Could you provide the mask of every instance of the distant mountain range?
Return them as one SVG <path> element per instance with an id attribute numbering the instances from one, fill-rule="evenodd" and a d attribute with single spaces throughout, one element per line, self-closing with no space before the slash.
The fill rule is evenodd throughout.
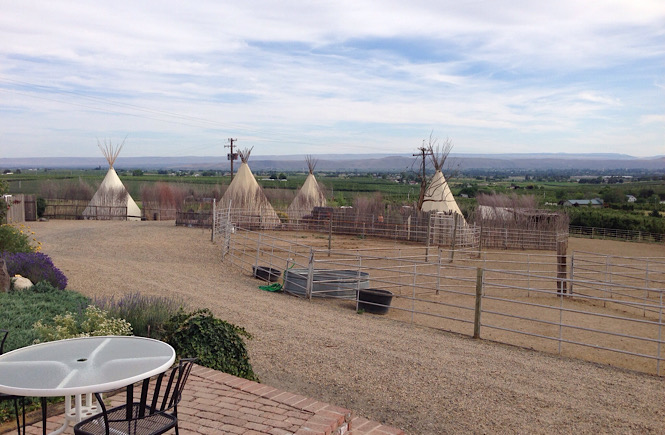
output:
<path id="1" fill-rule="evenodd" d="M 445 166 L 462 170 L 478 169 L 483 170 L 592 170 L 596 171 L 609 170 L 665 170 L 665 156 L 659 156 L 640 158 L 622 154 L 566 154 L 560 153 L 524 154 L 454 154 L 450 153 Z M 411 155 L 367 154 L 323 154 L 314 156 L 318 161 L 316 171 L 356 171 L 360 172 L 375 171 L 404 171 L 418 168 L 419 160 Z M 183 157 L 118 157 L 114 166 L 119 169 L 134 169 L 229 170 L 230 165 L 224 156 L 187 156 Z M 39 158 L 0 158 L 0 169 L 58 168 L 76 169 L 107 168 L 107 161 L 102 157 L 97 158 L 77 157 L 43 157 Z M 253 155 L 249 162 L 253 171 L 306 171 L 305 155 L 293 155 L 271 156 Z M 241 161 L 237 161 L 233 167 L 238 168 Z"/>

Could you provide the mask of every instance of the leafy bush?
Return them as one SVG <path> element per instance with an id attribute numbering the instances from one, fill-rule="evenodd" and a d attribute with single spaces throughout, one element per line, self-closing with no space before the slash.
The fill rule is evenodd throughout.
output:
<path id="1" fill-rule="evenodd" d="M 654 233 L 665 234 L 665 220 L 652 216 L 646 216 L 641 213 L 628 213 L 623 211 L 608 209 L 596 209 L 571 207 L 566 211 L 570 217 L 570 224 L 576 226 L 582 226 L 604 228 L 622 230 L 645 231 Z"/>
<path id="2" fill-rule="evenodd" d="M 135 335 L 159 339 L 163 339 L 165 325 L 184 305 L 181 299 L 169 297 L 145 296 L 137 292 L 124 295 L 116 300 L 115 297 L 95 299 L 93 303 L 100 308 L 108 311 L 109 315 L 122 318 L 128 321 L 132 326 Z"/>
<path id="3" fill-rule="evenodd" d="M 47 203 L 45 199 L 42 197 L 38 197 L 36 200 L 36 207 L 37 215 L 39 218 L 43 217 L 46 207 Z"/>
<path id="4" fill-rule="evenodd" d="M 27 290 L 4 293 L 0 292 L 0 327 L 10 331 L 4 348 L 5 352 L 33 344 L 38 335 L 32 326 L 37 322 L 51 320 L 57 315 L 63 315 L 68 312 L 81 313 L 90 303 L 89 299 L 79 293 L 67 290 L 60 290 L 44 282 Z"/>
<path id="5" fill-rule="evenodd" d="M 81 312 L 89 303 L 89 299 L 79 293 L 67 290 L 59 290 L 45 281 L 29 289 L 21 291 L 13 291 L 6 293 L 0 292 L 0 327 L 10 331 L 4 348 L 5 352 L 30 345 L 37 339 L 37 334 L 32 325 L 39 320 L 50 319 L 57 315 L 61 315 L 67 312 Z M 0 423 L 14 418 L 13 405 L 11 401 L 0 402 Z M 39 399 L 27 398 L 26 403 L 28 411 L 39 408 Z"/>
<path id="6" fill-rule="evenodd" d="M 89 304 L 82 316 L 78 316 L 69 312 L 63 315 L 56 315 L 53 319 L 53 323 L 47 322 L 37 321 L 33 326 L 37 336 L 35 343 L 80 337 L 115 335 L 132 335 L 132 329 L 130 324 L 123 319 L 109 317 L 107 312 Z"/>
<path id="7" fill-rule="evenodd" d="M 62 290 L 67 286 L 67 278 L 60 270 L 53 265 L 52 261 L 48 255 L 38 252 L 19 252 L 17 253 L 0 253 L 0 257 L 4 258 L 6 262 L 9 275 L 12 276 L 18 274 L 29 279 L 34 283 L 45 281 L 49 282 L 53 286 Z"/>
<path id="8" fill-rule="evenodd" d="M 0 251 L 15 253 L 21 252 L 26 253 L 34 252 L 38 249 L 31 244 L 31 234 L 22 228 L 17 228 L 9 224 L 0 225 Z"/>
<path id="9" fill-rule="evenodd" d="M 172 317 L 166 326 L 166 341 L 173 346 L 180 357 L 197 357 L 200 365 L 251 380 L 257 380 L 250 364 L 246 347 L 243 338 L 251 338 L 250 334 L 242 328 L 231 324 L 223 320 L 214 317 L 208 309 L 202 309 L 187 314 L 182 310 Z"/>
<path id="10" fill-rule="evenodd" d="M 5 218 L 7 210 L 7 204 L 3 196 L 8 190 L 8 184 L 5 180 L 0 180 L 0 222 L 2 222 Z"/>

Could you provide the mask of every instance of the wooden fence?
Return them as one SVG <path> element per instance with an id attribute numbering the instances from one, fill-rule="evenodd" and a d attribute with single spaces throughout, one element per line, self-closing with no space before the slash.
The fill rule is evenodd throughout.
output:
<path id="1" fill-rule="evenodd" d="M 108 220 L 127 220 L 127 207 L 113 206 L 91 206 L 92 213 L 87 216 L 82 215 L 84 211 L 89 205 L 89 201 L 85 200 L 75 200 L 47 199 L 44 214 L 44 218 L 55 219 L 61 219 L 78 220 L 85 219 Z"/>
<path id="2" fill-rule="evenodd" d="M 6 222 L 10 224 L 15 223 L 21 223 L 27 221 L 36 221 L 37 219 L 36 201 L 34 195 L 16 194 L 18 195 L 6 195 L 5 197 L 8 207 L 6 218 Z"/>
<path id="3" fill-rule="evenodd" d="M 212 228 L 213 222 L 213 216 L 211 212 L 188 212 L 176 211 L 176 220 L 175 224 L 178 226 L 196 227 L 205 228 Z"/>

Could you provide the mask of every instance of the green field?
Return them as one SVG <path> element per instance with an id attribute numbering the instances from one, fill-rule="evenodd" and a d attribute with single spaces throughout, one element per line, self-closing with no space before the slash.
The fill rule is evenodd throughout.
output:
<path id="1" fill-rule="evenodd" d="M 585 199 L 600 198 L 605 201 L 606 209 L 593 211 L 569 210 L 572 224 L 575 217 L 584 216 L 574 224 L 582 226 L 608 225 L 612 228 L 661 232 L 663 218 L 656 216 L 656 212 L 664 215 L 665 206 L 659 202 L 665 201 L 665 177 L 658 175 L 637 177 L 630 179 L 619 178 L 603 181 L 599 178 L 585 178 L 581 182 L 566 175 L 529 176 L 491 175 L 466 176 L 462 174 L 449 180 L 450 188 L 467 216 L 475 207 L 477 194 L 533 195 L 541 207 L 559 208 L 554 204 L 567 199 Z M 353 205 L 356 197 L 367 196 L 381 199 L 383 203 L 412 205 L 418 199 L 420 185 L 415 173 L 369 174 L 317 173 L 317 179 L 332 206 Z M 118 170 L 120 177 L 134 199 L 141 205 L 141 189 L 157 182 L 174 183 L 196 197 L 220 197 L 232 179 L 212 171 L 177 173 L 130 171 Z M 106 169 L 99 170 L 26 170 L 19 174 L 3 174 L 1 179 L 9 183 L 9 193 L 33 194 L 51 199 L 54 191 L 68 185 L 86 185 L 90 195 L 96 190 L 106 173 Z M 256 172 L 255 177 L 275 206 L 279 208 L 286 207 L 306 178 L 306 173 L 294 173 Z M 628 194 L 636 198 L 634 202 L 628 202 Z"/>

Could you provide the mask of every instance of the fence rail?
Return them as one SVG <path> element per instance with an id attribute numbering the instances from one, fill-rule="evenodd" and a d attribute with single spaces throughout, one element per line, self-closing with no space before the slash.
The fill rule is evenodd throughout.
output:
<path id="1" fill-rule="evenodd" d="M 359 296 L 364 288 L 388 290 L 392 293 L 388 316 L 397 320 L 597 362 L 601 362 L 665 376 L 664 351 L 663 259 L 649 259 L 645 270 L 644 262 L 618 257 L 594 257 L 574 252 L 575 271 L 561 278 L 558 255 L 495 251 L 472 252 L 460 251 L 453 256 L 447 249 L 421 246 L 390 247 L 341 250 L 317 248 L 283 237 L 283 233 L 256 232 L 236 228 L 227 232 L 223 250 L 223 261 L 250 272 L 257 266 L 271 267 L 281 271 L 297 269 L 302 278 L 294 284 L 285 279 L 287 290 L 303 297 L 333 296 L 350 309 L 357 309 L 360 303 Z M 607 275 L 582 270 L 583 261 L 613 265 Z M 346 271 L 342 279 L 319 272 Z M 560 293 L 562 279 L 566 287 L 574 293 Z"/>
<path id="2" fill-rule="evenodd" d="M 362 237 L 373 237 L 419 243 L 429 246 L 445 246 L 454 251 L 459 249 L 478 250 L 481 246 L 486 249 L 490 248 L 536 250 L 556 250 L 558 241 L 567 240 L 567 233 L 506 228 L 501 229 L 485 228 L 467 224 L 461 216 L 438 213 L 421 213 L 411 212 L 386 216 L 370 214 L 360 214 L 356 210 L 347 208 L 317 207 L 305 213 L 291 213 L 298 218 L 291 218 L 284 212 L 277 211 L 280 218 L 279 222 L 265 220 L 261 216 L 249 214 L 241 210 L 218 207 L 214 213 L 214 217 L 208 227 L 215 227 L 215 220 L 229 219 L 235 227 L 252 230 L 273 229 L 287 231 L 309 231 L 332 235 L 346 235 Z"/>
<path id="3" fill-rule="evenodd" d="M 643 231 L 613 229 L 593 227 L 574 226 L 570 225 L 569 228 L 569 235 L 576 237 L 584 237 L 589 238 L 621 240 L 626 241 L 650 243 L 660 243 L 665 242 L 665 234 L 647 232 Z"/>

